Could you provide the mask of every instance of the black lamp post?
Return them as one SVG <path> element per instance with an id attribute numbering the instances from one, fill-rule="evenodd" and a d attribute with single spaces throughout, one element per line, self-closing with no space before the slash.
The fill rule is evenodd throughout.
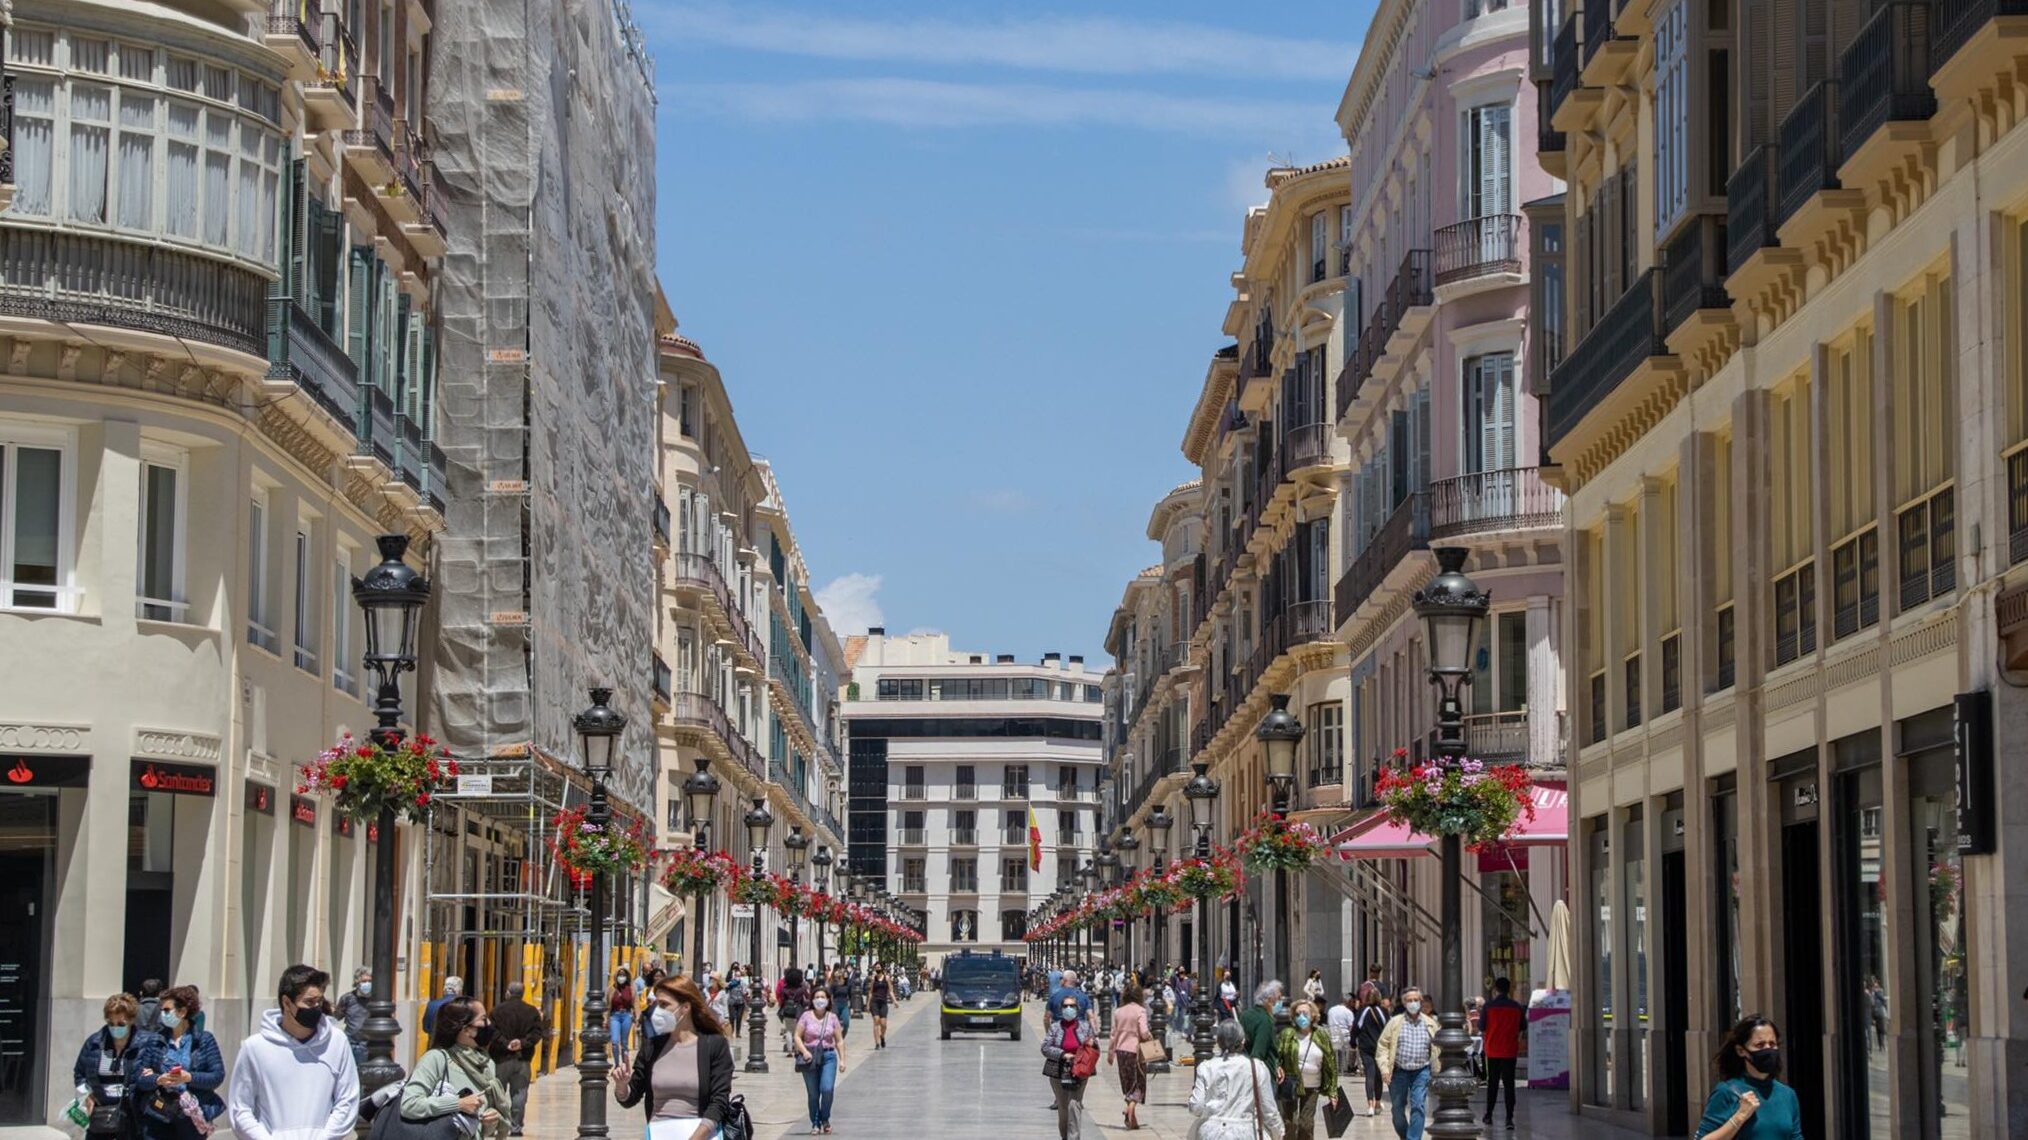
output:
<path id="1" fill-rule="evenodd" d="M 1118 880 L 1123 883 L 1136 871 L 1136 854 L 1141 844 L 1139 837 L 1122 827 L 1114 840 L 1114 849 L 1118 856 L 1120 866 Z M 1123 923 L 1124 933 L 1123 966 L 1133 970 L 1136 960 L 1134 941 L 1135 918 L 1129 917 Z"/>
<path id="2" fill-rule="evenodd" d="M 1295 758 L 1298 746 L 1305 735 L 1304 727 L 1288 709 L 1289 696 L 1276 692 L 1271 697 L 1271 708 L 1257 728 L 1255 736 L 1266 752 L 1267 774 L 1277 819 L 1285 819 L 1289 810 L 1295 778 Z M 1276 973 L 1292 990 L 1294 983 L 1291 946 L 1290 892 L 1287 870 L 1279 867 L 1274 872 Z M 1287 1025 L 1287 1003 L 1283 1003 L 1275 1018 L 1277 1025 Z"/>
<path id="3" fill-rule="evenodd" d="M 1435 550 L 1440 573 L 1414 596 L 1414 609 L 1425 625 L 1430 677 L 1439 694 L 1437 749 L 1446 767 L 1455 765 L 1465 754 L 1461 692 L 1470 682 L 1476 641 L 1490 605 L 1490 594 L 1480 591 L 1462 569 L 1468 551 L 1458 547 L 1441 547 Z M 1465 1061 L 1468 1046 L 1462 961 L 1461 898 L 1461 836 L 1452 832 L 1441 834 L 1441 931 L 1442 955 L 1440 1028 L 1435 1040 L 1441 1052 L 1440 1070 L 1431 1082 L 1440 1105 L 1432 1116 L 1432 1135 L 1447 1137 L 1477 1137 L 1480 1133 L 1471 1105 L 1477 1084 Z"/>
<path id="4" fill-rule="evenodd" d="M 800 885 L 804 868 L 807 863 L 812 839 L 802 831 L 801 825 L 792 825 L 790 833 L 784 840 L 787 861 L 791 881 Z M 790 942 L 789 961 L 793 966 L 800 954 L 799 929 L 799 916 L 792 910 L 790 916 Z"/>
<path id="5" fill-rule="evenodd" d="M 1096 858 L 1099 871 L 1099 886 L 1105 891 L 1117 886 L 1121 862 L 1119 855 L 1111 850 L 1107 838 L 1100 836 L 1100 852 Z M 1110 1033 L 1113 1002 L 1111 986 L 1101 981 L 1096 999 L 1099 1007 L 1101 1033 Z M 1101 970 L 1109 973 L 1112 967 L 1111 931 L 1112 919 L 1101 916 L 1099 960 Z"/>
<path id="6" fill-rule="evenodd" d="M 1149 998 L 1151 1032 L 1155 1039 L 1163 1044 L 1165 1056 L 1148 1064 L 1149 1073 L 1165 1073 L 1170 1071 L 1170 1064 L 1167 1032 L 1172 1012 L 1163 996 L 1164 989 L 1163 978 L 1166 967 L 1166 930 L 1168 917 L 1166 908 L 1157 906 L 1151 918 L 1150 927 L 1154 976 Z M 1165 807 L 1157 805 L 1148 815 L 1146 824 L 1151 832 L 1151 873 L 1158 877 L 1165 873 L 1168 832 L 1174 822 Z"/>
<path id="7" fill-rule="evenodd" d="M 1210 908 L 1208 895 L 1199 897 L 1197 919 L 1199 950 L 1198 977 L 1198 993 L 1193 1002 L 1192 1048 L 1195 1061 L 1201 1063 L 1210 1058 L 1213 1045 L 1212 991 L 1210 987 Z M 1220 791 L 1220 783 L 1208 776 L 1208 766 L 1202 762 L 1193 763 L 1193 776 L 1183 789 L 1191 812 L 1193 828 L 1196 832 L 1195 857 L 1208 860 L 1211 850 L 1214 803 Z"/>
<path id="8" fill-rule="evenodd" d="M 854 907 L 863 907 L 870 903 L 870 885 L 864 878 L 854 878 L 849 889 L 849 898 Z M 868 933 L 865 925 L 854 922 L 858 932 L 852 960 L 863 969 L 867 952 Z M 848 995 L 851 1010 L 855 1016 L 864 1012 L 863 996 L 855 992 Z"/>
<path id="9" fill-rule="evenodd" d="M 430 595 L 430 583 L 403 560 L 409 541 L 406 535 L 390 534 L 375 539 L 382 561 L 352 583 L 353 596 L 365 615 L 366 646 L 363 664 L 374 674 L 376 724 L 368 736 L 380 748 L 397 748 L 404 740 L 401 675 L 416 669 L 419 616 Z M 375 855 L 373 890 L 373 957 L 374 993 L 367 1003 L 368 1018 L 361 1030 L 366 1056 L 358 1074 L 363 1095 L 404 1079 L 404 1070 L 394 1059 L 394 1042 L 401 1030 L 394 1018 L 396 920 L 394 915 L 396 810 L 390 805 L 382 808 L 372 830 Z"/>
<path id="10" fill-rule="evenodd" d="M 683 781 L 682 788 L 691 824 L 693 847 L 699 852 L 707 851 L 712 809 L 721 786 L 719 780 L 708 771 L 709 757 L 700 755 L 695 760 L 696 770 Z M 691 924 L 693 931 L 693 955 L 691 965 L 692 976 L 702 987 L 707 983 L 701 972 L 704 959 L 704 915 L 706 903 L 705 891 L 696 892 Z"/>
<path id="11" fill-rule="evenodd" d="M 774 821 L 763 797 L 754 797 L 752 808 L 743 817 L 749 840 L 752 872 L 756 877 L 764 873 L 768 834 Z M 766 1056 L 764 1001 L 756 1000 L 749 1003 L 750 1042 L 744 1072 L 763 1073 L 770 1071 Z M 762 905 L 757 901 L 752 904 L 751 959 L 757 972 L 763 960 L 762 941 Z"/>
<path id="12" fill-rule="evenodd" d="M 610 1066 L 608 1024 L 605 998 L 606 928 L 606 876 L 596 871 L 592 872 L 589 909 L 591 968 L 586 971 L 587 989 L 578 1065 L 581 1101 L 578 1135 L 582 1140 L 600 1140 L 608 1134 L 604 1098 Z M 619 738 L 626 724 L 626 717 L 609 706 L 612 690 L 601 686 L 590 689 L 591 705 L 573 718 L 573 726 L 580 739 L 586 772 L 593 784 L 584 826 L 587 830 L 600 831 L 612 823 L 606 784 Z"/>
<path id="13" fill-rule="evenodd" d="M 820 845 L 811 860 L 814 885 L 820 894 L 829 895 L 831 869 L 836 861 L 828 845 Z M 819 967 L 827 965 L 826 939 L 828 919 L 821 911 L 818 916 L 818 936 L 816 954 Z"/>

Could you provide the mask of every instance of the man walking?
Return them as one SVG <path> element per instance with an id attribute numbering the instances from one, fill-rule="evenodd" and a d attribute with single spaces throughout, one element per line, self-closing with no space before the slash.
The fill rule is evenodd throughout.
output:
<path id="1" fill-rule="evenodd" d="M 1503 1083 L 1506 1097 L 1506 1128 L 1511 1132 L 1515 1127 L 1515 1080 L 1519 1047 L 1525 1027 L 1526 1008 L 1510 996 L 1511 982 L 1507 976 L 1495 977 L 1493 985 L 1494 996 L 1485 1006 L 1482 1013 L 1483 1050 L 1487 1065 L 1487 1106 L 1482 1122 L 1490 1127 L 1496 1102 Z"/>
<path id="2" fill-rule="evenodd" d="M 1410 986 L 1401 990 L 1401 1009 L 1382 1030 L 1375 1059 L 1389 1094 L 1394 1129 L 1399 1140 L 1422 1140 L 1427 1113 L 1427 1096 L 1432 1074 L 1433 1040 L 1438 1027 L 1436 1019 L 1425 1012 L 1420 989 Z"/>
<path id="3" fill-rule="evenodd" d="M 1327 1028 L 1340 1058 L 1342 1073 L 1353 1073 L 1357 1071 L 1358 1052 L 1355 1039 L 1355 1027 L 1357 1018 L 1358 1000 L 1356 994 L 1347 993 L 1341 1003 L 1333 1004 L 1326 1014 Z"/>
<path id="4" fill-rule="evenodd" d="M 363 1026 L 368 1018 L 367 999 L 371 994 L 372 974 L 368 967 L 362 966 L 355 969 L 353 988 L 336 999 L 335 1014 L 340 1019 L 352 1051 L 356 1065 L 363 1065 L 365 1057 L 365 1043 L 363 1039 Z"/>
<path id="5" fill-rule="evenodd" d="M 443 1005 L 462 994 L 462 979 L 457 976 L 447 976 L 443 982 L 443 995 L 427 1003 L 422 1019 L 422 1029 L 425 1035 L 433 1034 L 436 1015 Z"/>
<path id="6" fill-rule="evenodd" d="M 327 1017 L 325 992 L 330 980 L 325 972 L 300 963 L 285 970 L 278 984 L 278 1008 L 265 1012 L 260 1031 L 243 1042 L 232 1070 L 227 1101 L 232 1127 L 239 1140 L 350 1140 L 358 1113 L 359 1087 L 357 1069 L 345 1037 Z"/>
<path id="7" fill-rule="evenodd" d="M 496 1075 L 508 1092 L 510 1100 L 510 1136 L 521 1136 L 531 1075 L 531 1062 L 546 1030 L 541 1011 L 524 1000 L 524 986 L 518 982 L 507 985 L 505 1000 L 491 1010 L 493 1033 L 488 1049 L 495 1062 Z"/>
<path id="8" fill-rule="evenodd" d="M 1276 1029 L 1274 1015 L 1283 999 L 1283 986 L 1280 981 L 1271 980 L 1261 984 L 1255 991 L 1252 1005 L 1239 1015 L 1238 1022 L 1247 1035 L 1247 1051 L 1250 1056 L 1267 1064 L 1271 1073 L 1276 1065 Z"/>

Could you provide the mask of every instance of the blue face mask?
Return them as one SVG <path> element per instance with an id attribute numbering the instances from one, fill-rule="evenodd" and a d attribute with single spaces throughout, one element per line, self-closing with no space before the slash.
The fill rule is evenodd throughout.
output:
<path id="1" fill-rule="evenodd" d="M 361 981 L 356 988 L 358 994 L 362 997 L 370 997 L 372 992 L 373 987 L 371 981 Z"/>
<path id="2" fill-rule="evenodd" d="M 1278 1015 L 1286 1014 L 1288 1004 L 1284 1001 L 1277 1001 L 1274 1007 L 1274 1012 Z"/>
<path id="3" fill-rule="evenodd" d="M 1072 1022 L 1077 1020 L 1079 1016 L 1079 1011 L 1076 1007 L 1066 1006 L 1061 1010 L 1061 1019 L 1067 1022 Z"/>
<path id="4" fill-rule="evenodd" d="M 183 1022 L 183 1016 L 180 1011 L 164 1010 L 161 1014 L 161 1020 L 163 1028 L 168 1031 L 173 1031 Z"/>
<path id="5" fill-rule="evenodd" d="M 1308 1014 L 1299 1014 L 1294 1016 L 1294 1023 L 1298 1028 L 1305 1029 L 1309 1028 L 1312 1020 Z"/>
<path id="6" fill-rule="evenodd" d="M 107 1028 L 112 1039 L 117 1041 L 124 1040 L 128 1037 L 131 1027 L 127 1025 L 109 1025 Z"/>

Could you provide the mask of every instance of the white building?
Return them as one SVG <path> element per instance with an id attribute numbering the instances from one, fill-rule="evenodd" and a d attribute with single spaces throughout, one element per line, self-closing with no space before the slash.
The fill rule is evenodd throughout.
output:
<path id="1" fill-rule="evenodd" d="M 944 633 L 889 637 L 878 627 L 848 640 L 847 657 L 853 666 L 842 709 L 849 743 L 847 823 L 850 871 L 877 882 L 926 916 L 925 954 L 932 960 L 957 948 L 1020 952 L 1028 910 L 1071 876 L 1094 853 L 1101 825 L 1102 675 L 1086 672 L 1082 657 L 1046 654 L 1039 664 L 1016 664 L 1013 657 L 953 652 Z M 1030 864 L 1030 813 L 1041 834 L 1039 866 Z"/>

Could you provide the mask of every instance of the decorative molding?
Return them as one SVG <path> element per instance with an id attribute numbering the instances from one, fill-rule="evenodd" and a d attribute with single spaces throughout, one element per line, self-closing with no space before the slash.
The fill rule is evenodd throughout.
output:
<path id="1" fill-rule="evenodd" d="M 1958 619 L 1955 611 L 1951 611 L 1932 621 L 1894 637 L 1890 643 L 1889 658 L 1890 666 L 1899 666 L 1926 656 L 1954 648 L 1958 641 Z"/>
<path id="2" fill-rule="evenodd" d="M 90 730 L 88 725 L 73 725 L 34 723 L 0 723 L 0 751 L 41 752 L 86 752 L 86 735 Z"/>
<path id="3" fill-rule="evenodd" d="M 1769 689 L 1765 701 L 1765 710 L 1770 713 L 1813 698 L 1819 694 L 1825 674 L 1820 669 L 1810 669 Z"/>
<path id="4" fill-rule="evenodd" d="M 1732 728 L 1736 723 L 1737 714 L 1735 701 L 1729 700 L 1713 708 L 1701 717 L 1701 730 L 1704 735 L 1710 735 L 1722 730 Z"/>
<path id="5" fill-rule="evenodd" d="M 1832 691 L 1879 674 L 1880 650 L 1877 644 L 1846 656 L 1830 665 L 1827 671 L 1826 691 Z"/>
<path id="6" fill-rule="evenodd" d="M 1647 741 L 1647 751 L 1650 756 L 1667 751 L 1680 745 L 1683 737 L 1683 727 L 1680 720 L 1676 723 L 1651 733 Z"/>
<path id="7" fill-rule="evenodd" d="M 140 728 L 134 730 L 133 754 L 137 757 L 167 759 L 188 759 L 216 764 L 220 758 L 222 745 L 221 739 L 213 735 L 190 731 Z"/>

